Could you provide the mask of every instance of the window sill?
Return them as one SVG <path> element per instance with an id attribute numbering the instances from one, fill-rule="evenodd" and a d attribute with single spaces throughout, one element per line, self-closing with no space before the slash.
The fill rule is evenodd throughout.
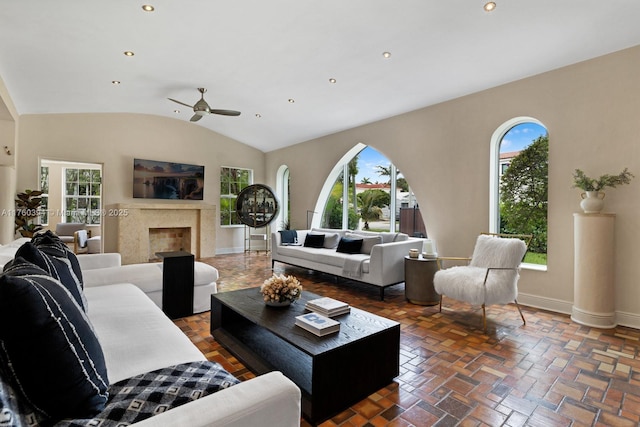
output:
<path id="1" fill-rule="evenodd" d="M 522 263 L 521 266 L 522 269 L 537 271 L 541 271 L 546 272 L 547 270 L 547 265 L 536 264 L 528 263 Z"/>

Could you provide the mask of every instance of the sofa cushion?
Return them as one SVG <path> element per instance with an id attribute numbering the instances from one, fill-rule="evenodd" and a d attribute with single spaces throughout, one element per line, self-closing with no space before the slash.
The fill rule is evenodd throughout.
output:
<path id="1" fill-rule="evenodd" d="M 362 239 L 363 242 L 360 251 L 360 253 L 366 254 L 370 254 L 372 249 L 374 245 L 383 243 L 383 238 L 379 233 L 369 234 L 351 233 L 347 233 L 346 236 L 352 239 Z"/>
<path id="2" fill-rule="evenodd" d="M 108 396 L 107 390 L 108 384 L 106 366 L 101 346 L 85 313 L 66 287 L 37 266 L 18 257 L 0 277 L 0 365 L 4 377 L 10 380 L 20 391 L 40 412 L 49 417 L 88 417 L 103 410 Z"/>
<path id="3" fill-rule="evenodd" d="M 295 230 L 281 230 L 279 231 L 281 238 L 281 244 L 290 244 L 297 243 L 297 231 Z"/>
<path id="4" fill-rule="evenodd" d="M 316 234 L 308 233 L 305 238 L 304 245 L 304 247 L 317 248 L 323 248 L 324 244 L 325 235 L 323 234 Z"/>
<path id="5" fill-rule="evenodd" d="M 361 238 L 357 239 L 345 237 L 341 238 L 336 250 L 336 252 L 344 253 L 349 254 L 356 254 L 360 253 L 363 243 L 363 239 Z"/>
<path id="6" fill-rule="evenodd" d="M 323 242 L 323 247 L 329 249 L 334 249 L 338 246 L 341 236 L 337 233 L 325 233 L 324 244 Z"/>
<path id="7" fill-rule="evenodd" d="M 83 310 L 87 311 L 87 304 L 82 291 L 82 285 L 73 268 L 69 259 L 65 256 L 53 256 L 49 255 L 37 247 L 31 242 L 27 242 L 16 251 L 16 258 L 21 258 L 40 267 L 48 274 L 62 283 L 69 291 Z M 12 263 L 7 263 L 7 268 Z"/>

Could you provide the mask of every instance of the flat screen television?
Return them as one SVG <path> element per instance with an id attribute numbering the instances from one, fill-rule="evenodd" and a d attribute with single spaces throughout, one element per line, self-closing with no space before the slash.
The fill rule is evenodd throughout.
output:
<path id="1" fill-rule="evenodd" d="M 133 182 L 133 198 L 162 199 L 178 199 L 203 200 L 204 186 L 204 166 L 170 162 L 140 159 L 134 159 Z"/>

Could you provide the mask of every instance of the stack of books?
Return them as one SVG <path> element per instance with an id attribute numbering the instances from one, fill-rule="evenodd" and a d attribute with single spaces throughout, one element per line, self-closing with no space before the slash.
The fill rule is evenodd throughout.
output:
<path id="1" fill-rule="evenodd" d="M 314 312 L 310 312 L 303 315 L 296 316 L 295 324 L 300 327 L 318 336 L 322 336 L 337 332 L 340 330 L 340 323 L 334 320 Z"/>
<path id="2" fill-rule="evenodd" d="M 320 314 L 327 317 L 332 317 L 348 313 L 350 312 L 350 307 L 347 303 L 327 297 L 311 300 L 306 303 L 305 308 L 309 310 Z"/>

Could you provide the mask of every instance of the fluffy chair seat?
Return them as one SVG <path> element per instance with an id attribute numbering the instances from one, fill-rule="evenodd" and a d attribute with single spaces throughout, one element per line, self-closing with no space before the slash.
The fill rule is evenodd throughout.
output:
<path id="1" fill-rule="evenodd" d="M 440 306 L 440 312 L 442 307 L 442 295 L 472 304 L 483 306 L 483 325 L 486 332 L 486 315 L 485 306 L 495 304 L 504 304 L 515 302 L 524 323 L 526 323 L 521 311 L 517 303 L 517 284 L 519 277 L 519 266 L 527 251 L 527 244 L 518 237 L 531 238 L 531 236 L 502 237 L 498 235 L 482 234 L 477 239 L 473 254 L 468 266 L 458 266 L 439 270 L 434 277 L 434 290 L 441 295 Z"/>

